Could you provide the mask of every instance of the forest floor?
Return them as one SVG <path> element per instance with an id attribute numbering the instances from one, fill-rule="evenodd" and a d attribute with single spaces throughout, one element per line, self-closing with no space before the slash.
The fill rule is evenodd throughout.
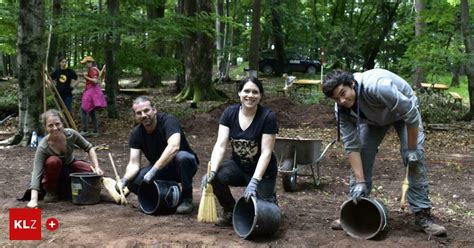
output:
<path id="1" fill-rule="evenodd" d="M 474 247 L 474 134 L 471 123 L 463 123 L 471 129 L 460 128 L 449 131 L 437 131 L 427 130 L 426 141 L 426 152 L 431 198 L 434 205 L 433 212 L 436 220 L 448 229 L 447 237 L 429 237 L 424 233 L 416 231 L 411 213 L 400 210 L 399 203 L 404 170 L 399 154 L 398 139 L 392 130 L 382 144 L 375 163 L 373 196 L 383 202 L 388 210 L 388 227 L 373 240 L 356 240 L 342 231 L 330 230 L 330 222 L 338 217 L 339 206 L 347 199 L 349 165 L 340 143 L 330 148 L 321 162 L 321 186 L 315 187 L 311 177 L 299 176 L 297 192 L 285 193 L 279 176 L 276 190 L 282 216 L 279 228 L 274 235 L 250 240 L 241 239 L 231 227 L 225 228 L 196 222 L 197 210 L 201 196 L 199 185 L 216 138 L 219 116 L 228 103 L 201 103 L 198 110 L 188 108 L 189 104 L 185 103 L 176 104 L 172 99 L 173 94 L 169 86 L 154 90 L 150 93 L 157 102 L 158 110 L 177 114 L 180 120 L 191 146 L 199 156 L 201 162 L 194 180 L 194 211 L 188 215 L 149 216 L 139 211 L 137 197 L 132 194 L 128 196 L 129 204 L 123 207 L 110 201 L 102 189 L 101 202 L 95 205 L 79 206 L 67 201 L 55 203 L 40 203 L 43 223 L 49 217 L 57 218 L 60 225 L 56 231 L 50 232 L 42 225 L 42 241 L 11 241 L 8 236 L 9 208 L 24 208 L 27 203 L 15 200 L 24 192 L 30 178 L 35 149 L 27 147 L 0 147 L 0 208 L 0 246 L 62 247 L 67 246 L 94 247 L 207 247 L 211 246 L 228 247 L 438 247 Z M 303 105 L 293 101 L 293 97 L 276 96 L 270 93 L 265 96 L 262 104 L 276 111 L 280 127 L 280 136 L 296 136 L 321 139 L 324 146 L 334 139 L 336 132 L 333 108 L 330 104 Z M 100 137 L 88 139 L 96 145 L 106 144 L 110 149 L 98 151 L 99 162 L 108 177 L 113 177 L 113 170 L 108 157 L 109 152 L 113 154 L 119 174 L 123 175 L 129 157 L 128 136 L 134 124 L 130 110 L 134 96 L 120 94 L 118 98 L 120 119 L 108 119 L 104 110 L 100 114 Z M 0 127 L 0 139 L 4 139 L 15 130 L 17 120 L 13 118 Z M 236 188 L 232 190 L 236 198 L 241 196 L 244 188 Z M 88 159 L 85 153 L 76 151 L 77 158 Z M 309 167 L 300 166 L 301 175 L 309 172 Z M 75 116 L 77 121 L 79 117 L 76 105 Z M 223 87 L 235 89 L 232 84 Z"/>

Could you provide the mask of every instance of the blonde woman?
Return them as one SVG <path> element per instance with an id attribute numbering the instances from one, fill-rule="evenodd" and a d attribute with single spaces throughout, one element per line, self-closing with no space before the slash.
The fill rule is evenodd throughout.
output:
<path id="1" fill-rule="evenodd" d="M 63 122 L 59 110 L 51 109 L 41 115 L 41 120 L 48 134 L 39 142 L 35 155 L 32 176 L 30 186 L 31 194 L 31 198 L 26 207 L 34 208 L 38 206 L 38 193 L 43 189 L 46 191 L 45 202 L 54 202 L 61 198 L 71 198 L 70 178 L 69 174 L 75 172 L 88 172 L 92 171 L 91 166 L 94 166 L 95 170 L 98 175 L 103 175 L 103 171 L 99 166 L 97 156 L 92 144 L 89 142 L 76 131 L 68 128 L 64 128 Z M 76 146 L 87 152 L 93 165 L 84 161 L 78 160 L 74 157 L 73 152 L 75 146 Z"/>

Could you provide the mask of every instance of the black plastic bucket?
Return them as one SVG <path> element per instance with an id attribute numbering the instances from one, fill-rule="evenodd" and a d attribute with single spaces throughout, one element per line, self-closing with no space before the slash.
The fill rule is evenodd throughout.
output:
<path id="1" fill-rule="evenodd" d="M 280 219 L 280 210 L 277 204 L 253 197 L 248 203 L 243 196 L 237 202 L 233 211 L 233 224 L 235 232 L 242 238 L 247 239 L 253 237 L 265 235 L 270 235 L 276 232 L 279 227 Z"/>
<path id="2" fill-rule="evenodd" d="M 157 214 L 171 214 L 176 211 L 177 207 L 181 200 L 181 191 L 177 182 L 171 181 L 156 180 L 150 183 L 142 183 L 139 188 L 138 199 L 141 211 L 142 211 L 146 214 L 154 215 Z"/>
<path id="3" fill-rule="evenodd" d="M 89 172 L 78 172 L 70 174 L 71 182 L 71 187 L 72 203 L 79 205 L 86 205 L 95 204 L 100 202 L 101 181 L 101 177 L 95 173 Z"/>
<path id="4" fill-rule="evenodd" d="M 386 227 L 388 220 L 387 210 L 383 204 L 375 199 L 362 198 L 355 204 L 352 199 L 348 200 L 342 204 L 340 214 L 340 220 L 343 230 L 348 234 L 353 237 L 361 239 L 370 239 L 374 237 Z"/>

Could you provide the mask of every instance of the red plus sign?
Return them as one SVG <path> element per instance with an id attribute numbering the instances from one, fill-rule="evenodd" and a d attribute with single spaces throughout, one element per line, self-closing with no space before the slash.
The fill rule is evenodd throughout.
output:
<path id="1" fill-rule="evenodd" d="M 45 224 L 47 229 L 50 231 L 54 231 L 58 229 L 59 225 L 59 223 L 57 219 L 55 218 L 50 218 L 46 220 L 46 224 Z"/>

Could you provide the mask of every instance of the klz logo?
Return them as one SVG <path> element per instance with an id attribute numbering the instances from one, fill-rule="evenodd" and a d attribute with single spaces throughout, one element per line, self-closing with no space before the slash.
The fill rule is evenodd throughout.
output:
<path id="1" fill-rule="evenodd" d="M 41 240 L 41 209 L 16 208 L 16 209 L 9 209 L 10 221 L 9 225 L 10 231 L 10 240 Z"/>

